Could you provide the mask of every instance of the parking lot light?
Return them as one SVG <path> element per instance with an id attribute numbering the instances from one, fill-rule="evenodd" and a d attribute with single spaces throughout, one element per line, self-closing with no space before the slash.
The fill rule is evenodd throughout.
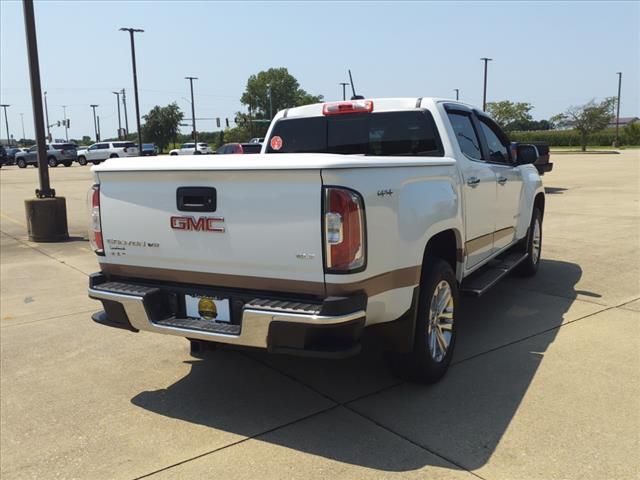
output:
<path id="1" fill-rule="evenodd" d="M 486 111 L 486 107 L 487 79 L 487 70 L 488 62 L 493 60 L 494 59 L 484 57 L 480 59 L 484 62 L 484 77 L 483 98 L 483 111 Z"/>
<path id="2" fill-rule="evenodd" d="M 7 107 L 11 107 L 10 106 L 9 104 L 1 104 L 0 107 L 4 108 L 4 113 L 7 136 L 7 143 L 10 147 L 11 145 L 10 139 L 11 137 L 9 130 L 7 115 Z"/>
<path id="3" fill-rule="evenodd" d="M 136 113 L 137 132 L 138 140 L 138 144 L 139 152 L 142 152 L 142 138 L 140 120 L 139 101 L 137 79 L 136 59 L 135 54 L 135 50 L 134 33 L 141 33 L 145 31 L 142 29 L 130 28 L 126 27 L 122 27 L 119 31 L 125 31 L 129 32 L 130 36 L 131 49 L 132 61 L 133 75 L 134 85 L 134 94 Z"/>
<path id="4" fill-rule="evenodd" d="M 120 97 L 119 99 L 120 92 L 116 91 L 113 91 L 115 92 L 111 92 L 117 97 L 117 101 L 118 123 L 118 138 L 121 139 L 121 129 L 122 131 L 121 123 L 120 102 Z"/>

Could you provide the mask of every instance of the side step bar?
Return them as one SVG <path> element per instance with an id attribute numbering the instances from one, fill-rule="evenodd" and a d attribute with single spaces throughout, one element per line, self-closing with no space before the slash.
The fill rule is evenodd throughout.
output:
<path id="1" fill-rule="evenodd" d="M 461 292 L 475 296 L 479 296 L 485 293 L 501 279 L 508 274 L 523 261 L 527 258 L 527 253 L 516 252 L 509 253 L 502 257 L 496 259 L 472 274 L 462 282 L 461 288 Z"/>

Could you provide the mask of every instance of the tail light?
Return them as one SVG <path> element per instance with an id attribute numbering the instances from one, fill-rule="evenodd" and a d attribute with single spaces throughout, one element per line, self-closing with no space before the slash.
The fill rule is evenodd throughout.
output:
<path id="1" fill-rule="evenodd" d="M 324 192 L 324 231 L 325 253 L 325 272 L 330 273 L 353 273 L 363 270 L 366 266 L 365 220 L 363 200 L 357 192 L 345 188 L 335 187 L 325 187 Z"/>
<path id="2" fill-rule="evenodd" d="M 369 100 L 357 100 L 353 101 L 349 101 L 326 103 L 323 106 L 323 115 L 327 116 L 344 114 L 363 113 L 371 113 L 373 110 L 373 101 Z"/>
<path id="3" fill-rule="evenodd" d="M 88 192 L 90 217 L 89 222 L 89 239 L 92 247 L 96 254 L 100 255 L 104 255 L 104 246 L 103 237 L 101 229 L 100 202 L 100 185 L 93 185 Z"/>

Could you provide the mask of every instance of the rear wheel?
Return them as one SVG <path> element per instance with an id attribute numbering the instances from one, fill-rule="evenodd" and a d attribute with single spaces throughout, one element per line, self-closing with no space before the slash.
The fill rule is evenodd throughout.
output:
<path id="1" fill-rule="evenodd" d="M 88 165 L 87 164 L 87 160 L 85 156 L 79 156 L 78 159 L 78 163 L 82 166 Z"/>
<path id="2" fill-rule="evenodd" d="M 52 156 L 48 158 L 48 165 L 51 167 L 56 167 L 58 166 L 58 162 L 56 158 Z"/>
<path id="3" fill-rule="evenodd" d="M 517 275 L 524 276 L 532 276 L 536 274 L 538 270 L 541 257 L 542 237 L 542 212 L 535 206 L 532 213 L 532 218 L 527 237 L 524 239 L 523 248 L 527 253 L 527 257 L 516 267 L 514 271 Z"/>
<path id="4" fill-rule="evenodd" d="M 175 152 L 171 152 L 170 155 L 172 156 L 176 156 L 179 155 Z"/>
<path id="5" fill-rule="evenodd" d="M 119 157 L 118 155 L 114 153 L 115 154 L 111 154 L 109 158 L 119 158 Z"/>
<path id="6" fill-rule="evenodd" d="M 18 158 L 17 164 L 19 168 L 26 168 L 27 164 L 25 160 L 21 158 L 19 160 Z"/>
<path id="7" fill-rule="evenodd" d="M 97 165 L 101 162 L 97 161 L 92 161 L 91 163 L 94 165 Z"/>
<path id="8" fill-rule="evenodd" d="M 453 354 L 456 338 L 456 330 L 455 313 L 458 300 L 458 286 L 452 267 L 446 261 L 433 257 L 427 257 L 423 270 L 415 329 L 414 347 L 412 352 L 408 354 L 395 354 L 392 358 L 392 366 L 398 376 L 413 381 L 424 383 L 435 383 L 444 375 L 450 363 Z"/>

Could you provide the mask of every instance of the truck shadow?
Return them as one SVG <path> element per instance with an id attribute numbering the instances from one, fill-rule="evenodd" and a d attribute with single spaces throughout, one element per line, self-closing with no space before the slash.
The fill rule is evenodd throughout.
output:
<path id="1" fill-rule="evenodd" d="M 562 323 L 576 317 L 569 310 L 578 294 L 574 288 L 583 273 L 577 264 L 543 259 L 538 275 L 532 279 L 508 278 L 482 298 L 463 297 L 458 326 L 459 341 L 450 371 L 440 383 L 428 387 L 398 382 L 390 373 L 379 350 L 369 347 L 359 357 L 342 361 L 326 361 L 224 350 L 216 350 L 204 361 L 192 361 L 190 373 L 165 389 L 142 392 L 130 400 L 137 406 L 158 414 L 240 435 L 333 460 L 383 471 L 410 471 L 430 465 L 447 468 L 459 468 L 414 446 L 419 445 L 470 470 L 481 467 L 489 460 L 516 413 Z M 281 416 L 281 409 L 309 399 L 310 387 L 328 408 L 333 404 L 337 407 L 296 423 L 297 419 L 310 414 L 291 411 L 291 418 L 269 421 L 265 419 Z M 550 281 L 560 287 L 557 297 L 544 293 L 544 285 Z M 256 385 L 246 385 L 254 378 L 263 378 Z M 264 374 L 256 374 L 256 369 L 265 369 Z"/>

